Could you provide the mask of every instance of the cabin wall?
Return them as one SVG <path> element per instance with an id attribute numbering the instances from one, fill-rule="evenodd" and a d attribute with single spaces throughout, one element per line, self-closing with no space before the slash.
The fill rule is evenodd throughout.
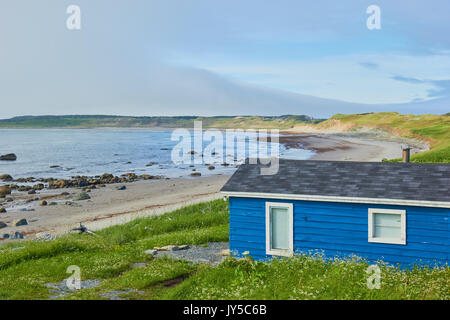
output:
<path id="1" fill-rule="evenodd" d="M 259 260 L 264 260 L 272 256 L 266 256 L 265 225 L 265 201 L 288 203 L 293 203 L 294 223 L 294 251 L 307 253 L 322 252 L 328 257 L 338 256 L 343 257 L 354 254 L 373 262 L 381 259 L 390 264 L 395 264 L 399 263 L 403 266 L 416 264 L 423 265 L 442 265 L 449 263 L 450 243 L 450 226 L 449 221 L 450 209 L 421 207 L 327 202 L 287 200 L 230 197 L 230 248 L 232 252 L 240 254 L 245 251 L 249 251 L 251 256 Z M 368 208 L 378 208 L 406 210 L 406 245 L 368 243 Z"/>

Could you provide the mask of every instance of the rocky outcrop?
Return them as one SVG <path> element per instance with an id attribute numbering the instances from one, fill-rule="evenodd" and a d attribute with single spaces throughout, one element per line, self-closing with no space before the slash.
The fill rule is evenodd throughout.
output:
<path id="1" fill-rule="evenodd" d="M 12 154 L 0 155 L 0 160 L 3 161 L 14 161 L 18 158 L 17 157 L 15 154 L 11 153 Z"/>
<path id="2" fill-rule="evenodd" d="M 92 177 L 80 176 L 76 176 L 71 179 L 66 180 L 62 179 L 57 180 L 49 178 L 43 181 L 48 183 L 49 189 L 53 189 L 68 188 L 79 187 L 83 188 L 86 187 L 99 186 L 103 186 L 107 184 L 122 183 L 133 182 L 139 180 L 160 179 L 164 177 L 160 176 L 153 176 L 144 174 L 139 176 L 134 173 L 130 173 L 124 174 L 120 177 L 105 173 L 101 176 Z"/>
<path id="3" fill-rule="evenodd" d="M 81 188 L 85 191 L 92 189 L 96 189 L 96 187 L 103 187 L 107 184 L 126 183 L 141 180 L 150 180 L 154 179 L 157 180 L 165 178 L 164 176 L 158 176 L 145 174 L 137 175 L 134 173 L 128 173 L 124 174 L 119 177 L 108 173 L 106 173 L 100 176 L 74 176 L 69 179 L 64 179 L 44 178 L 36 179 L 32 177 L 14 179 L 9 175 L 0 175 L 0 180 L 24 183 L 37 183 L 32 186 L 28 185 L 11 184 L 0 187 L 0 199 L 11 193 L 11 189 L 21 192 L 28 192 L 33 195 L 36 191 L 43 190 L 48 184 L 48 189 L 77 188 Z"/>

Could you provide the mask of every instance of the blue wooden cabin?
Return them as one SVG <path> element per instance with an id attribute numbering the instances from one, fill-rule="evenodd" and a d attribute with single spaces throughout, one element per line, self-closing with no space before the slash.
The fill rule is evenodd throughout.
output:
<path id="1" fill-rule="evenodd" d="M 450 164 L 427 164 L 407 163 L 288 160 L 280 159 L 278 172 L 274 175 L 261 175 L 261 164 L 242 164 L 221 190 L 229 199 L 230 221 L 230 250 L 239 255 L 246 251 L 255 259 L 264 260 L 276 256 L 291 256 L 296 253 L 323 252 L 328 258 L 356 255 L 372 262 L 382 260 L 389 264 L 399 264 L 403 267 L 418 265 L 448 265 L 450 249 Z"/>

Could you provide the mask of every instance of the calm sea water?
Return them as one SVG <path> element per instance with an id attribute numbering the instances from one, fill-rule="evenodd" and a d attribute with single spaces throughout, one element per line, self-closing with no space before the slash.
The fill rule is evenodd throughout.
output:
<path id="1" fill-rule="evenodd" d="M 11 174 L 14 178 L 25 177 L 46 178 L 50 177 L 59 178 L 69 178 L 76 175 L 94 176 L 109 173 L 116 175 L 132 172 L 139 174 L 163 175 L 169 177 L 188 177 L 194 168 L 204 176 L 232 173 L 244 159 L 238 159 L 235 163 L 231 158 L 237 157 L 226 153 L 225 147 L 210 164 L 215 166 L 216 170 L 208 170 L 208 166 L 204 164 L 194 164 L 193 168 L 188 164 L 173 164 L 171 154 L 172 148 L 180 142 L 171 140 L 172 131 L 109 129 L 1 129 L 0 133 L 0 154 L 13 153 L 17 154 L 17 162 L 0 161 L 0 174 Z M 299 149 L 288 149 L 273 143 L 269 148 L 279 148 L 281 158 L 306 159 L 314 155 L 311 151 Z M 227 167 L 220 166 L 224 159 L 234 165 Z M 254 154 L 255 150 L 246 150 L 246 156 Z M 147 167 L 148 162 L 156 163 L 152 166 Z M 50 166 L 61 166 L 57 168 L 50 168 Z"/>

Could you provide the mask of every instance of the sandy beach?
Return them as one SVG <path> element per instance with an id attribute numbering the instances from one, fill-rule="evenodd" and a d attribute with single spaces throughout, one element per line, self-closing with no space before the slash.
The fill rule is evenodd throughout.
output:
<path id="1" fill-rule="evenodd" d="M 191 204 L 221 198 L 219 191 L 230 176 L 217 174 L 208 177 L 178 178 L 155 180 L 145 180 L 122 184 L 109 184 L 102 188 L 93 189 L 89 194 L 91 199 L 80 201 L 73 201 L 74 197 L 81 192 L 80 188 L 69 188 L 50 190 L 44 189 L 31 196 L 26 193 L 13 193 L 11 203 L 0 198 L 0 207 L 4 207 L 7 212 L 0 214 L 0 220 L 8 225 L 0 231 L 0 236 L 7 233 L 21 232 L 28 239 L 33 239 L 37 233 L 47 232 L 56 235 L 64 234 L 82 222 L 92 230 L 96 230 L 113 225 L 125 223 L 139 217 L 146 217 L 164 213 Z M 316 152 L 312 159 L 325 160 L 380 161 L 384 158 L 399 158 L 401 154 L 401 146 L 408 145 L 413 147 L 412 153 L 428 150 L 428 146 L 424 143 L 391 136 L 380 132 L 361 132 L 357 133 L 327 132 L 305 132 L 298 129 L 282 133 L 279 141 L 289 148 L 306 148 Z M 14 227 L 14 221 L 26 218 L 28 225 Z M 44 198 L 51 205 L 39 206 Z M 117 190 L 122 185 L 126 186 L 126 190 Z M 61 195 L 64 191 L 69 194 Z"/>
<path id="2" fill-rule="evenodd" d="M 299 147 L 315 151 L 316 153 L 311 159 L 316 160 L 356 161 L 367 161 L 378 162 L 384 159 L 391 159 L 400 158 L 402 154 L 402 147 L 409 146 L 412 154 L 423 152 L 429 150 L 429 146 L 419 141 L 392 136 L 383 132 L 369 132 L 349 133 L 343 132 L 339 133 L 313 132 L 304 133 L 293 131 L 284 131 L 284 136 L 280 137 L 280 142 L 287 147 L 297 148 Z"/>
<path id="3" fill-rule="evenodd" d="M 0 220 L 8 224 L 6 228 L 0 230 L 1 234 L 18 231 L 22 233 L 27 238 L 33 238 L 34 233 L 47 232 L 56 235 L 65 233 L 82 222 L 92 230 L 96 230 L 113 225 L 125 223 L 136 218 L 154 215 L 177 209 L 186 205 L 216 199 L 222 197 L 218 192 L 229 176 L 216 175 L 216 176 L 187 179 L 176 179 L 145 181 L 137 181 L 132 183 L 107 185 L 103 188 L 93 189 L 89 194 L 91 199 L 79 201 L 71 201 L 81 191 L 77 188 L 70 188 L 51 190 L 44 190 L 36 195 L 13 194 L 14 204 L 4 204 L 7 212 L 2 214 Z M 29 224 L 24 226 L 16 227 L 11 226 L 13 221 L 25 218 Z M 22 207 L 29 199 L 39 199 L 26 204 L 30 211 L 15 210 L 14 206 Z M 40 199 L 46 199 L 50 203 L 54 201 L 55 205 L 40 206 Z M 117 190 L 119 186 L 126 186 L 126 190 Z M 66 191 L 69 195 L 60 195 Z"/>

